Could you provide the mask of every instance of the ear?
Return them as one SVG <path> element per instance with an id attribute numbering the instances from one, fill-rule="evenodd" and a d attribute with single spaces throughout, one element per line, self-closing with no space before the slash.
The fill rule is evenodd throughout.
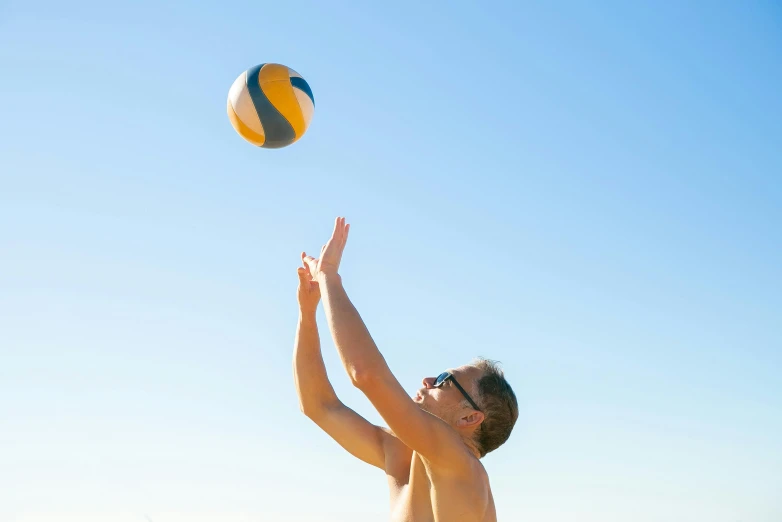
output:
<path id="1" fill-rule="evenodd" d="M 474 426 L 476 427 L 482 423 L 485 417 L 483 413 L 477 411 L 473 411 L 473 412 L 465 416 L 458 419 L 457 423 L 457 427 L 470 427 Z"/>

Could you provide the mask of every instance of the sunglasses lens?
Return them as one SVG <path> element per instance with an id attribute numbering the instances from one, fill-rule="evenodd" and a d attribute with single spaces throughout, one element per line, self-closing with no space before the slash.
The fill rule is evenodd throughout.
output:
<path id="1" fill-rule="evenodd" d="M 442 372 L 437 378 L 434 384 L 435 388 L 436 387 L 442 384 L 450 375 L 448 372 Z"/>

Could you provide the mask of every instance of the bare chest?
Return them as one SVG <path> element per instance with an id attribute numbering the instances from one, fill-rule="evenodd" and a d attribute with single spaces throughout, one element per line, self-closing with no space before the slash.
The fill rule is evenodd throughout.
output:
<path id="1" fill-rule="evenodd" d="M 388 481 L 390 493 L 391 522 L 496 522 L 496 516 L 488 482 L 478 473 L 473 477 L 455 478 L 442 475 L 433 470 L 417 454 L 412 453 L 408 460 L 400 461 L 388 471 Z"/>

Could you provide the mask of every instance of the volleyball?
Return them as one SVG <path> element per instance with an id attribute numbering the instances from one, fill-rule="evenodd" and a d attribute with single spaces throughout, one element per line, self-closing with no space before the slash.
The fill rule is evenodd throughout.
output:
<path id="1" fill-rule="evenodd" d="M 300 139 L 308 128 L 314 112 L 314 97 L 308 84 L 301 75 L 286 66 L 272 63 L 266 63 L 248 69 L 237 78 L 229 90 L 227 105 L 227 113 L 232 126 L 240 136 L 253 145 L 265 148 L 281 148 L 289 145 Z"/>

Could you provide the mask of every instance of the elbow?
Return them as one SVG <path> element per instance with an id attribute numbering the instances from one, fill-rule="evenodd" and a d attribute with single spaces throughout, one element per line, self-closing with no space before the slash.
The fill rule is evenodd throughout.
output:
<path id="1" fill-rule="evenodd" d="M 354 387 L 361 390 L 368 386 L 370 386 L 375 377 L 376 373 L 370 370 L 361 368 L 353 367 L 349 373 L 351 382 Z"/>
<path id="2" fill-rule="evenodd" d="M 319 408 L 319 403 L 311 398 L 308 399 L 300 394 L 299 397 L 299 409 L 301 413 L 308 417 L 310 417 L 315 414 Z"/>
<path id="3" fill-rule="evenodd" d="M 305 406 L 301 406 L 300 409 L 301 413 L 314 422 L 316 422 L 321 417 L 323 413 L 323 407 Z"/>
<path id="4" fill-rule="evenodd" d="M 328 410 L 333 408 L 339 402 L 336 399 L 333 403 L 321 402 L 300 402 L 300 412 L 311 420 L 316 421 L 324 415 Z"/>

